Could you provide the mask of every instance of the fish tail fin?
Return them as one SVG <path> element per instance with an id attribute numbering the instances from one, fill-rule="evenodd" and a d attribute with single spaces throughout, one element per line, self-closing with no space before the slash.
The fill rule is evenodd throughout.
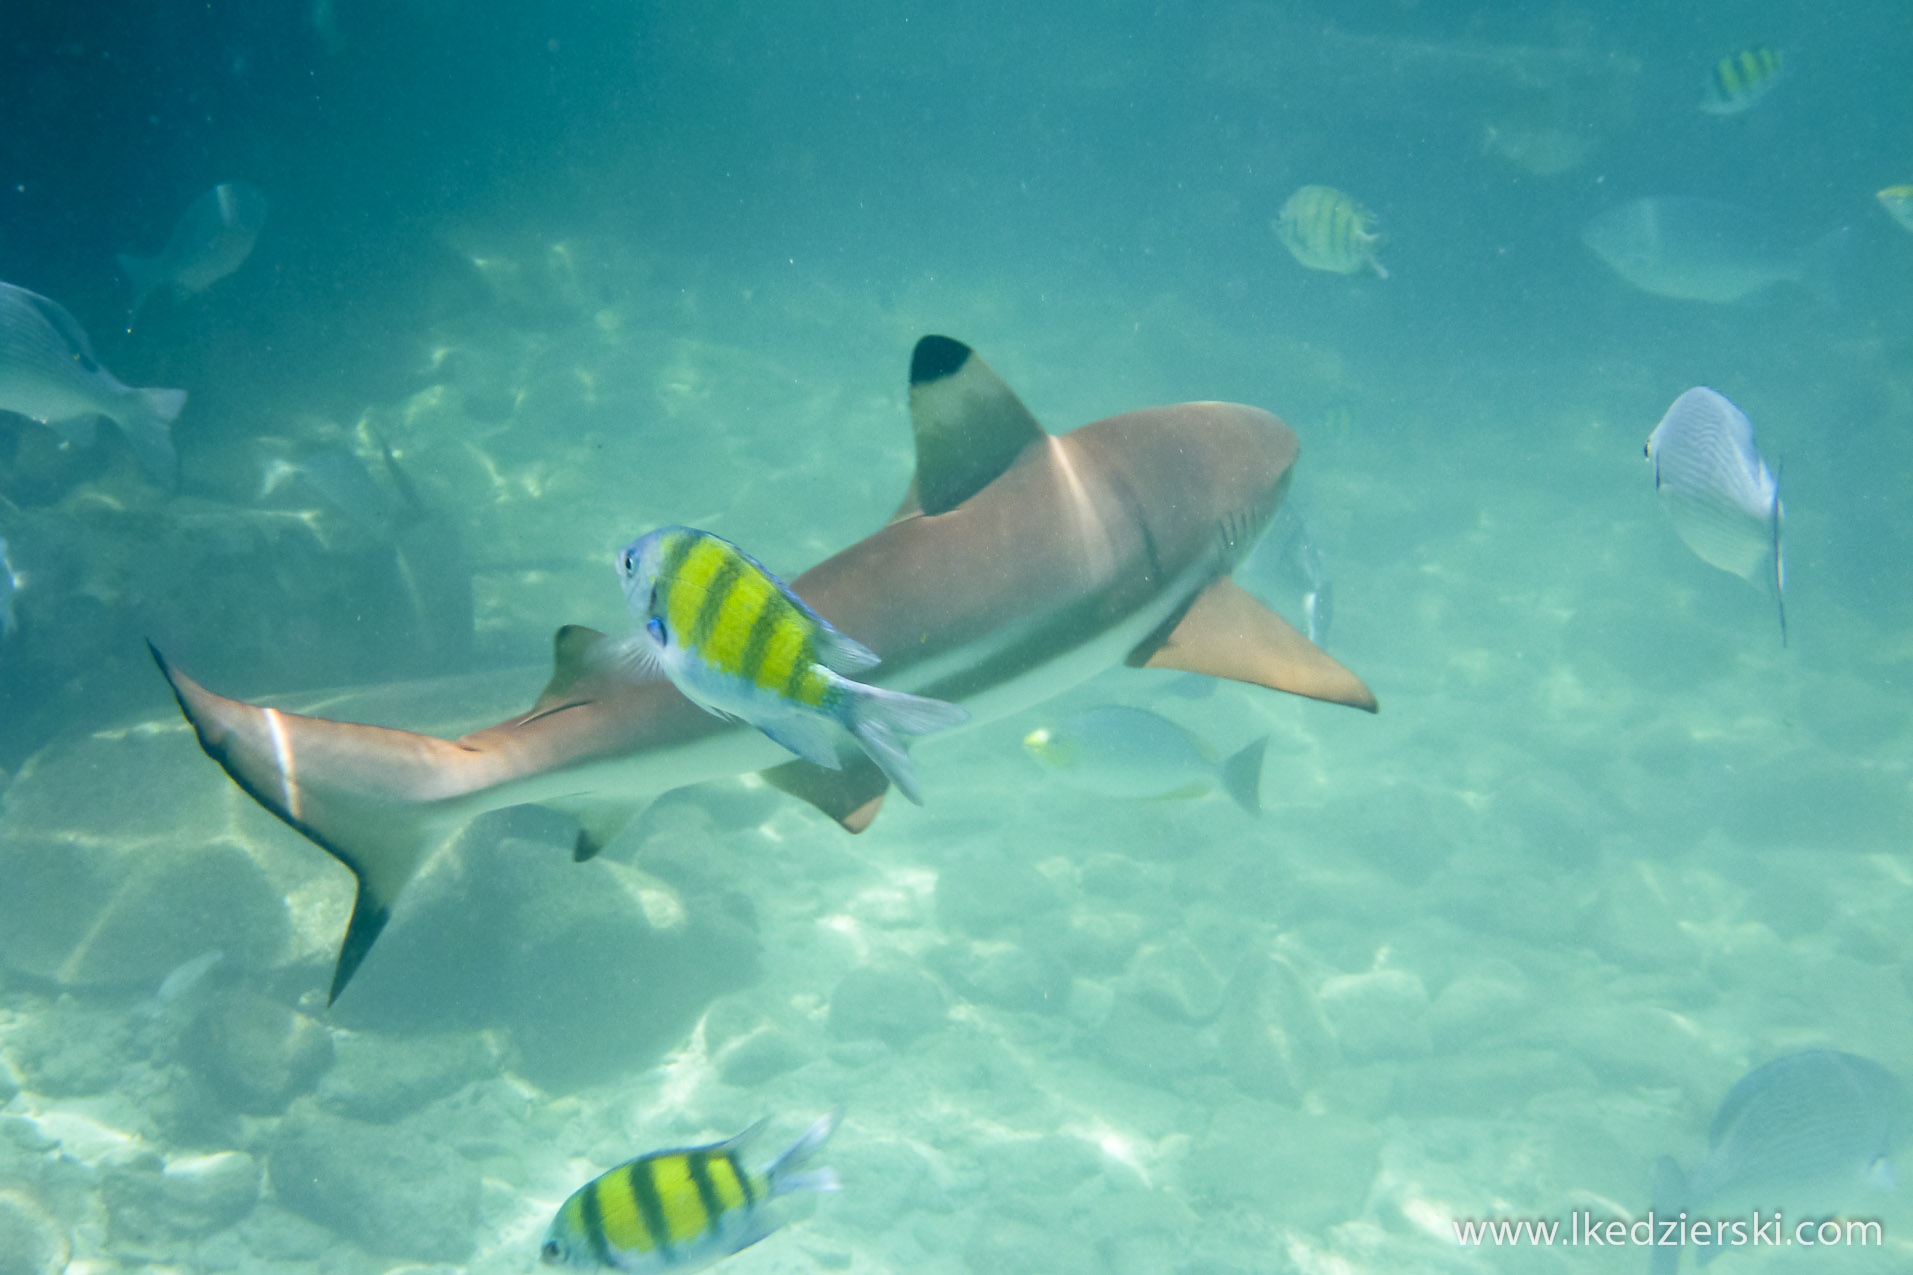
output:
<path id="1" fill-rule="evenodd" d="M 771 1194 L 775 1196 L 800 1191 L 834 1191 L 840 1188 L 840 1181 L 834 1170 L 827 1168 L 801 1170 L 802 1165 L 821 1150 L 842 1118 L 842 1108 L 835 1108 L 816 1121 L 766 1169 L 765 1174 L 771 1185 Z"/>
<path id="2" fill-rule="evenodd" d="M 1660 1222 L 1677 1216 L 1683 1209 L 1689 1192 L 1686 1176 L 1672 1157 L 1662 1156 L 1655 1165 L 1651 1191 L 1651 1214 L 1658 1232 Z M 1657 1244 L 1650 1249 L 1650 1275 L 1676 1275 L 1681 1250 L 1680 1244 Z"/>
<path id="3" fill-rule="evenodd" d="M 1264 735 L 1224 760 L 1219 767 L 1219 775 L 1223 789 L 1245 812 L 1253 816 L 1261 815 L 1259 788 L 1264 756 L 1269 737 Z"/>
<path id="4" fill-rule="evenodd" d="M 320 846 L 354 873 L 357 883 L 352 913 L 332 979 L 328 1002 L 336 1000 L 386 925 L 397 898 L 438 845 L 438 824 L 428 811 L 441 799 L 458 795 L 463 760 L 478 755 L 449 742 L 404 731 L 334 722 L 225 698 L 211 692 L 172 666 L 149 642 L 151 651 L 202 747 L 240 787 L 273 814 Z"/>
<path id="5" fill-rule="evenodd" d="M 955 704 L 857 683 L 846 683 L 849 698 L 843 722 L 865 752 L 907 799 L 918 805 L 923 804 L 914 771 L 898 737 L 902 735 L 921 735 L 958 726 L 969 720 L 969 711 Z"/>
<path id="6" fill-rule="evenodd" d="M 117 254 L 116 262 L 127 279 L 135 294 L 132 312 L 137 315 L 146 301 L 162 282 L 160 270 L 161 259 L 156 257 L 141 257 L 131 254 Z"/>
<path id="7" fill-rule="evenodd" d="M 171 426 L 182 410 L 187 396 L 183 389 L 142 388 L 130 391 L 125 410 L 116 418 L 141 467 L 154 479 L 170 489 L 177 484 L 178 458 L 171 436 Z"/>

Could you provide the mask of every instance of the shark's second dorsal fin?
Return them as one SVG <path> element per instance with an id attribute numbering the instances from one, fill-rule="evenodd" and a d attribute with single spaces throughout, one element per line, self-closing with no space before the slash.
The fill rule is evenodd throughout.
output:
<path id="1" fill-rule="evenodd" d="M 600 631 L 582 625 L 566 624 L 553 634 L 554 668 L 552 677 L 532 707 L 518 720 L 522 723 L 592 699 L 591 684 L 608 676 L 605 661 L 596 657 L 596 647 L 610 639 Z"/>
<path id="2" fill-rule="evenodd" d="M 920 339 L 913 354 L 910 376 L 910 405 L 918 465 L 910 488 L 892 521 L 920 514 L 941 514 L 963 503 L 1002 474 L 1030 444 L 1046 436 L 1040 425 L 1005 382 L 964 343 L 934 334 Z"/>
<path id="3" fill-rule="evenodd" d="M 1165 635 L 1153 635 L 1128 656 L 1130 666 L 1177 669 L 1256 684 L 1298 695 L 1375 712 L 1378 706 L 1374 695 L 1359 678 L 1226 576 L 1203 590 L 1180 617 L 1172 620 Z"/>

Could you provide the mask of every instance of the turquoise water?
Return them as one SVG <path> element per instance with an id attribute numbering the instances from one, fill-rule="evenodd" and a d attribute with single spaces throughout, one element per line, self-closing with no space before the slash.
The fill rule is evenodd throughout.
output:
<path id="1" fill-rule="evenodd" d="M 637 1153 L 723 1138 L 768 1115 L 767 1153 L 835 1105 L 846 1114 L 824 1157 L 845 1181 L 728 1271 L 1640 1271 L 1639 1248 L 1463 1248 L 1455 1219 L 1638 1216 L 1658 1156 L 1693 1165 L 1733 1081 L 1776 1054 L 1824 1045 L 1911 1070 L 1908 485 L 1913 478 L 1913 240 L 1873 199 L 1913 176 L 1902 84 L 1913 33 L 1891 6 L 1453 15 L 1438 8 L 936 9 L 877 5 L 699 12 L 598 3 L 547 12 L 343 3 L 230 13 L 41 17 L 10 45 L 0 276 L 67 305 L 128 383 L 185 387 L 179 490 L 153 487 L 110 429 L 89 449 L 0 414 L 0 529 L 19 579 L 20 631 L 0 646 L 0 1271 L 529 1271 L 557 1203 L 588 1178 Z M 1191 700 L 1172 675 L 1114 670 L 1046 707 L 915 749 L 927 806 L 893 802 L 860 838 L 751 780 L 672 793 L 589 865 L 569 861 L 570 828 L 535 809 L 489 818 L 434 865 L 336 1007 L 324 1000 L 352 886 L 339 865 L 261 811 L 194 747 L 140 639 L 221 692 L 449 736 L 524 710 L 544 683 L 555 625 L 628 626 L 611 555 L 659 523 L 708 527 L 790 576 L 881 526 L 910 480 L 907 359 L 928 331 L 970 342 L 1053 432 L 1152 403 L 1229 398 L 1280 413 L 1303 440 L 1293 491 L 1335 587 L 1328 649 L 1376 689 L 1377 718 L 1233 684 Z M 1790 645 L 1781 646 L 1770 598 L 1689 554 L 1658 507 L 1640 445 L 1670 401 L 1697 383 L 1731 396 L 1784 472 Z M 1843 226 L 1813 278 L 1717 306 L 1630 286 L 1580 243 L 1586 219 L 1626 199 L 1680 195 L 1745 205 L 1804 248 Z M 1269 734 L 1259 820 L 1222 797 L 1131 804 L 1058 785 L 1022 755 L 1022 735 L 1077 708 L 1116 701 L 1154 709 L 1225 754 Z M 201 295 L 152 302 L 129 333 L 113 252 L 155 252 L 190 199 L 232 177 L 260 186 L 273 208 L 251 259 Z M 1340 187 L 1376 213 L 1389 279 L 1304 270 L 1269 225 L 1302 184 Z M 1728 1253 L 1734 1271 L 1904 1270 L 1910 1218 L 1891 1193 L 1841 1205 L 1884 1224 L 1884 1247 Z M 295 480 L 262 495 L 267 465 L 328 448 L 357 457 L 387 504 L 366 521 Z M 1785 52 L 1786 78 L 1741 116 L 1698 111 L 1707 66 L 1756 41 Z M 216 949 L 201 979 L 160 994 L 167 972 Z"/>

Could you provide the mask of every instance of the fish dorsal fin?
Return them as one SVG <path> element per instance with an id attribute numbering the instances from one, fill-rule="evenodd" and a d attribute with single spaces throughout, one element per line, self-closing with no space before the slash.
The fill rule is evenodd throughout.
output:
<path id="1" fill-rule="evenodd" d="M 853 834 L 864 832 L 879 812 L 890 783 L 882 770 L 866 758 L 845 761 L 842 770 L 832 770 L 804 760 L 792 761 L 760 772 L 762 778 L 773 786 L 814 806 Z"/>
<path id="2" fill-rule="evenodd" d="M 940 514 L 957 507 L 1004 473 L 1030 444 L 1046 436 L 1040 425 L 1005 382 L 965 344 L 948 337 L 932 335 L 920 339 L 913 353 L 910 376 L 910 407 L 917 454 L 916 474 L 892 522 L 918 514 Z"/>
<path id="3" fill-rule="evenodd" d="M 1132 666 L 1177 669 L 1251 683 L 1294 694 L 1374 712 L 1378 706 L 1374 695 L 1360 679 L 1226 576 L 1202 591 L 1180 617 L 1138 646 L 1126 661 Z"/>
<path id="4" fill-rule="evenodd" d="M 594 686 L 607 678 L 606 661 L 595 654 L 600 645 L 611 640 L 603 633 L 585 626 L 568 624 L 559 628 L 554 635 L 554 669 L 552 677 L 532 707 L 519 721 L 523 723 L 595 698 Z"/>

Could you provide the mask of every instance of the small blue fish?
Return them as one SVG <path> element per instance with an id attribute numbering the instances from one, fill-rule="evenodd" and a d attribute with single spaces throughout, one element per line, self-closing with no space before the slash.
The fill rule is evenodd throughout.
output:
<path id="1" fill-rule="evenodd" d="M 1027 752 L 1050 773 L 1069 786 L 1098 795 L 1131 799 L 1196 798 L 1220 787 L 1249 815 L 1260 814 L 1259 787 L 1263 758 L 1268 739 L 1265 735 L 1220 762 L 1201 740 L 1177 724 L 1147 710 L 1119 705 L 1105 705 L 1078 712 L 1057 724 L 1031 730 L 1022 741 Z"/>
<path id="2" fill-rule="evenodd" d="M 1703 112 L 1718 116 L 1739 114 L 1749 109 L 1771 92 L 1780 79 L 1785 60 L 1779 51 L 1764 45 L 1754 45 L 1731 53 L 1717 60 L 1710 69 L 1700 108 Z"/>
<path id="3" fill-rule="evenodd" d="M 644 627 L 619 653 L 625 660 L 660 669 L 686 697 L 712 713 L 744 720 L 807 761 L 839 770 L 838 750 L 845 731 L 910 801 L 921 805 L 920 789 L 898 736 L 923 734 L 960 725 L 970 714 L 958 705 L 866 685 L 843 676 L 878 664 L 876 654 L 830 625 L 757 561 L 721 537 L 686 527 L 664 527 L 629 544 L 618 557 L 627 602 Z"/>
<path id="4" fill-rule="evenodd" d="M 1896 1185 L 1891 1155 L 1913 1125 L 1913 1110 L 1901 1081 L 1887 1069 L 1864 1057 L 1834 1050 L 1811 1050 L 1777 1058 L 1750 1071 L 1727 1093 L 1709 1129 L 1707 1154 L 1693 1170 L 1684 1173 L 1670 1156 L 1656 1163 L 1652 1208 L 1657 1221 L 1677 1220 L 1684 1210 L 1689 1222 L 1719 1219 L 1749 1222 L 1754 1211 L 1796 1220 L 1823 1218 L 1864 1204 L 1869 1195 Z M 1651 1264 L 1652 1275 L 1673 1275 L 1682 1247 L 1655 1246 Z M 1721 1243 L 1693 1244 L 1703 1267 L 1722 1251 Z"/>
<path id="5" fill-rule="evenodd" d="M 779 1224 L 766 1207 L 775 1198 L 798 1191 L 836 1191 L 840 1182 L 830 1168 L 798 1170 L 825 1145 L 839 1117 L 835 1111 L 819 1119 L 801 1138 L 763 1169 L 752 1171 L 743 1161 L 750 1142 L 762 1130 L 762 1122 L 728 1141 L 700 1147 L 654 1152 L 620 1165 L 586 1184 L 567 1199 L 552 1222 L 539 1251 L 544 1264 L 616 1270 L 633 1273 L 695 1270 L 734 1254 L 769 1235 Z"/>
<path id="6" fill-rule="evenodd" d="M 147 259 L 123 253 L 116 260 L 136 292 L 135 314 L 151 295 L 164 288 L 184 294 L 197 293 L 237 270 L 249 255 L 266 218 L 268 203 L 264 194 L 246 182 L 236 181 L 221 184 L 197 198 L 183 213 L 161 255 Z"/>
<path id="7" fill-rule="evenodd" d="M 0 410 L 18 413 L 53 427 L 70 445 L 87 446 L 95 439 L 94 416 L 107 416 L 118 424 L 142 466 L 155 479 L 169 486 L 177 479 L 177 459 L 169 429 L 187 399 L 182 389 L 129 388 L 100 364 L 83 329 L 69 312 L 49 299 L 11 284 L 0 283 Z"/>
<path id="8" fill-rule="evenodd" d="M 1733 403 L 1712 389 L 1698 386 L 1679 396 L 1646 441 L 1645 454 L 1654 466 L 1656 488 L 1677 532 L 1694 553 L 1710 564 L 1772 590 L 1778 606 L 1783 643 L 1787 640 L 1784 601 L 1785 570 L 1781 536 L 1784 511 L 1777 479 L 1757 450 L 1751 421 Z"/>

